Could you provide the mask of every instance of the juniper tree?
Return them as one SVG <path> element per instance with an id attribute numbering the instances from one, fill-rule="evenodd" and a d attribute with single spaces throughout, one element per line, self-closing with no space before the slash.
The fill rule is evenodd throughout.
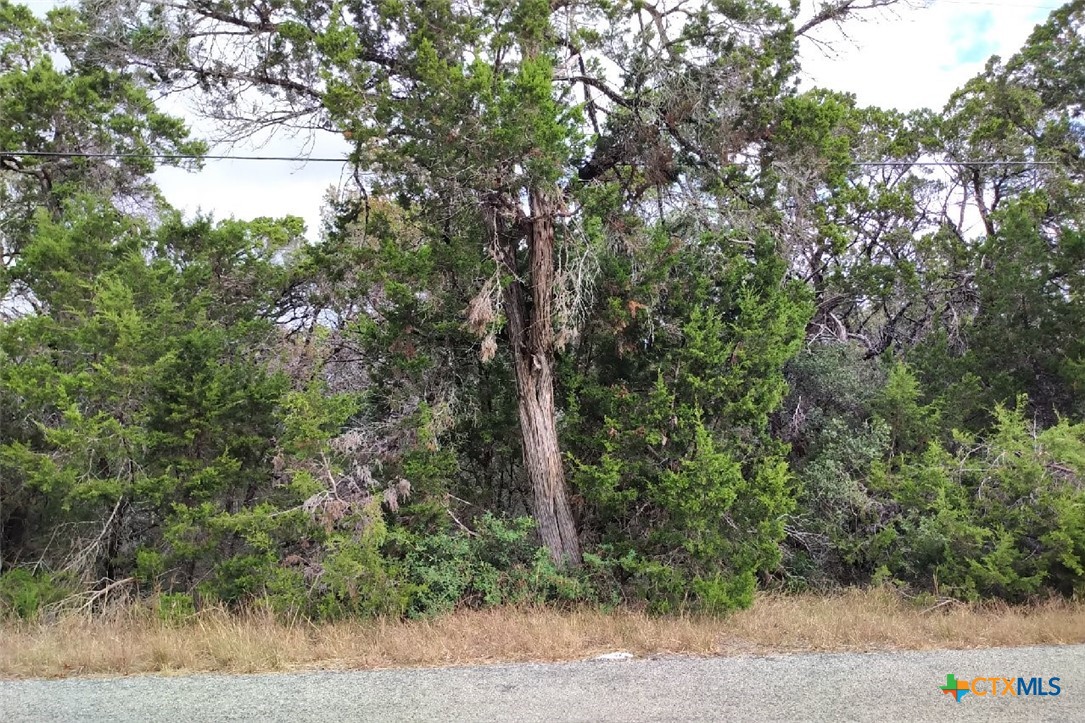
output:
<path id="1" fill-rule="evenodd" d="M 71 8 L 54 9 L 44 18 L 36 17 L 28 7 L 0 0 L 0 300 L 8 295 L 11 281 L 4 272 L 16 262 L 23 244 L 32 234 L 36 209 L 43 208 L 55 219 L 62 213 L 65 199 L 93 188 L 95 193 L 131 210 L 153 211 L 158 193 L 148 179 L 157 162 L 150 157 L 155 153 L 200 154 L 206 146 L 191 139 L 182 120 L 162 112 L 152 101 L 148 88 L 126 70 L 109 68 L 85 57 L 87 29 L 83 16 Z M 129 154 L 125 159 L 82 157 L 77 154 L 111 154 Z M 174 165 L 194 165 L 192 161 L 175 161 Z M 28 151 L 42 155 L 21 155 L 17 151 Z M 34 304 L 32 299 L 22 298 L 21 304 Z"/>
<path id="2" fill-rule="evenodd" d="M 772 190 L 757 181 L 771 160 L 766 154 L 778 100 L 794 91 L 796 39 L 825 23 L 842 20 L 857 11 L 891 5 L 891 0 L 829 2 L 799 25 L 799 3 L 784 7 L 765 0 L 686 2 L 568 2 L 564 0 L 493 0 L 477 4 L 446 0 L 351 0 L 344 2 L 285 0 L 234 0 L 223 2 L 89 2 L 103 37 L 123 38 L 128 52 L 122 56 L 169 86 L 197 85 L 206 92 L 205 110 L 242 132 L 274 123 L 344 133 L 355 146 L 351 159 L 369 180 L 365 193 L 397 199 L 433 238 L 442 240 L 475 265 L 480 288 L 473 323 L 487 357 L 498 346 L 509 358 L 516 395 L 522 452 L 539 532 L 555 560 L 579 563 L 581 553 L 559 442 L 555 380 L 556 355 L 577 333 L 579 305 L 568 302 L 562 258 L 581 258 L 585 243 L 621 248 L 623 214 L 661 218 L 683 198 L 711 226 L 741 227 L 755 234 L 773 200 Z M 115 48 L 99 42 L 91 51 L 115 58 Z"/>

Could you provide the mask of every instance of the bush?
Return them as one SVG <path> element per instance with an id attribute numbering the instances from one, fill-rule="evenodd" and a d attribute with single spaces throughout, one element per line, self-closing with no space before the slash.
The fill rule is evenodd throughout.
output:
<path id="1" fill-rule="evenodd" d="M 923 404 L 923 391 L 911 370 L 901 363 L 891 368 L 883 384 L 870 386 L 849 370 L 859 361 L 839 351 L 816 349 L 800 356 L 803 378 L 797 386 L 809 406 L 800 424 L 790 424 L 794 443 L 792 464 L 800 484 L 797 512 L 789 519 L 783 571 L 789 589 L 816 588 L 890 581 L 923 592 L 969 599 L 996 598 L 1017 601 L 1036 595 L 1081 593 L 1085 579 L 1085 426 L 1062 422 L 1043 431 L 1025 421 L 1026 400 L 1020 398 L 1016 412 L 996 407 L 993 426 L 980 435 L 947 432 L 941 411 L 954 407 L 945 401 Z M 798 406 L 798 397 L 791 398 L 789 408 Z"/>
<path id="2" fill-rule="evenodd" d="M 402 556 L 405 579 L 410 590 L 406 612 L 411 617 L 429 616 L 451 611 L 460 607 L 484 607 L 504 604 L 566 602 L 592 599 L 591 589 L 585 579 L 557 570 L 546 552 L 533 541 L 534 521 L 529 517 L 519 517 L 507 522 L 487 513 L 477 520 L 472 534 L 460 531 L 419 536 L 400 529 L 393 536 L 394 553 Z"/>
<path id="3" fill-rule="evenodd" d="M 934 442 L 921 454 L 906 456 L 893 465 L 883 467 L 871 481 L 877 496 L 896 505 L 896 511 L 871 538 L 868 555 L 872 564 L 882 563 L 895 579 L 940 593 L 968 599 L 995 598 L 1019 601 L 1035 595 L 1053 593 L 1069 595 L 1085 593 L 1085 426 L 1062 422 L 1044 431 L 1037 430 L 1025 421 L 1023 399 L 1015 412 L 998 406 L 995 427 L 984 440 L 959 434 L 953 453 Z"/>
<path id="4" fill-rule="evenodd" d="M 872 467 L 882 461 L 889 451 L 890 435 L 888 426 L 878 418 L 851 426 L 839 417 L 831 417 L 815 437 L 810 456 L 798 471 L 799 491 L 797 509 L 789 524 L 784 567 L 789 587 L 793 589 L 817 589 L 865 582 L 871 572 L 864 559 L 870 536 L 884 511 L 878 500 L 871 497 L 868 487 Z"/>
<path id="5" fill-rule="evenodd" d="M 799 348 L 810 308 L 802 287 L 789 283 L 768 236 L 749 246 L 724 235 L 707 234 L 677 246 L 666 235 L 644 252 L 643 267 L 653 269 L 647 276 L 615 268 L 607 317 L 614 321 L 589 334 L 579 348 L 594 361 L 569 379 L 569 405 L 563 422 L 576 492 L 583 500 L 585 527 L 592 532 L 602 558 L 613 564 L 626 597 L 644 601 L 659 613 L 680 608 L 720 613 L 750 604 L 758 574 L 778 568 L 785 518 L 794 505 L 794 484 L 786 463 L 787 446 L 771 436 L 769 420 L 787 393 L 783 367 Z M 638 314 L 620 299 L 645 299 L 650 312 Z"/>
<path id="6" fill-rule="evenodd" d="M 323 570 L 314 587 L 315 596 L 313 602 L 318 617 L 322 619 L 338 619 L 348 617 L 399 616 L 407 609 L 409 587 L 402 584 L 398 569 L 382 556 L 378 546 L 383 537 L 383 532 L 371 539 L 356 540 L 345 537 L 336 537 L 328 541 L 326 554 L 322 564 Z"/>
<path id="7" fill-rule="evenodd" d="M 187 621 L 195 615 L 195 603 L 191 594 L 185 593 L 162 593 L 157 596 L 154 607 L 157 618 L 163 623 L 169 625 L 176 625 Z"/>
<path id="8" fill-rule="evenodd" d="M 33 620 L 38 618 L 47 606 L 59 602 L 72 594 L 75 588 L 68 576 L 42 573 L 33 573 L 24 569 L 12 569 L 0 575 L 0 619 L 15 618 L 26 620 Z"/>

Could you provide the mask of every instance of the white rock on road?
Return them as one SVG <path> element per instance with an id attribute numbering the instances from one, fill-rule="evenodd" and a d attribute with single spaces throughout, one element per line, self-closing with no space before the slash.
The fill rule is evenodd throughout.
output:
<path id="1" fill-rule="evenodd" d="M 112 679 L 0 681 L 0 721 L 167 721 L 175 723 L 194 721 L 410 721 L 651 721 L 702 720 L 766 721 L 1085 721 L 1085 645 L 981 650 L 782 655 L 761 657 L 633 659 L 616 666 L 593 662 L 354 672 L 316 672 L 241 676 L 209 675 L 178 677 L 146 676 Z M 940 690 L 950 673 L 958 680 L 995 677 L 1058 678 L 1059 696 L 964 695 L 959 703 Z M 976 685 L 977 693 L 985 693 L 991 685 L 985 681 Z"/>
<path id="2" fill-rule="evenodd" d="M 632 653 L 621 651 L 614 652 L 608 653 L 596 656 L 591 660 L 602 661 L 623 661 L 631 659 L 634 657 Z"/>

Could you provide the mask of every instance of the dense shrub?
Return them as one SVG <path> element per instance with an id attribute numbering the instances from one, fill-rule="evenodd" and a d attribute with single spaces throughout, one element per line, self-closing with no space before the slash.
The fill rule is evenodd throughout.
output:
<path id="1" fill-rule="evenodd" d="M 33 573 L 24 569 L 11 569 L 0 575 L 0 619 L 11 618 L 30 620 L 38 618 L 48 606 L 60 602 L 78 590 L 76 582 L 70 575 L 60 574 Z"/>
<path id="2" fill-rule="evenodd" d="M 543 548 L 539 547 L 533 535 L 534 521 L 530 518 L 522 517 L 506 522 L 487 514 L 477 519 L 474 532 L 459 530 L 419 536 L 402 530 L 394 540 L 394 550 L 403 556 L 404 577 L 409 589 L 407 612 L 412 616 L 424 616 L 450 611 L 459 607 L 480 607 L 508 604 L 570 602 L 591 599 L 592 589 L 580 576 L 559 571 Z"/>
<path id="3" fill-rule="evenodd" d="M 993 597 L 1017 601 L 1048 591 L 1067 595 L 1082 594 L 1085 569 L 1085 426 L 1062 422 L 1041 432 L 1025 421 L 1023 400 L 1018 410 L 996 409 L 996 427 L 984 439 L 961 434 L 950 451 L 933 442 L 923 453 L 908 455 L 878 469 L 870 481 L 874 497 L 891 512 L 870 537 L 866 557 L 869 565 L 881 565 L 892 578 L 961 598 Z"/>
<path id="4" fill-rule="evenodd" d="M 769 436 L 769 416 L 786 394 L 783 364 L 797 350 L 809 309 L 801 288 L 783 281 L 784 269 L 764 237 L 751 247 L 711 233 L 681 248 L 662 235 L 636 261 L 649 269 L 638 276 L 625 264 L 607 270 L 613 296 L 606 300 L 608 323 L 595 330 L 580 352 L 596 361 L 590 372 L 572 377 L 567 425 L 575 462 L 575 483 L 587 504 L 588 523 L 598 537 L 600 558 L 616 572 L 628 599 L 646 601 L 657 612 L 688 608 L 723 613 L 752 603 L 757 574 L 778 565 L 784 517 L 793 507 L 793 492 L 783 444 Z M 621 297 L 645 299 L 652 307 L 651 314 L 618 303 Z"/>
<path id="5" fill-rule="evenodd" d="M 867 487 L 871 466 L 890 453 L 890 426 L 872 412 L 886 383 L 886 373 L 881 364 L 863 359 L 862 350 L 854 345 L 815 345 L 802 350 L 788 363 L 786 374 L 791 389 L 775 420 L 776 434 L 790 444 L 789 462 L 796 479 L 797 505 L 787 521 L 783 563 L 776 576 L 790 589 L 820 588 L 862 583 L 869 579 L 869 572 L 859 562 L 866 545 L 873 506 Z"/>
<path id="6" fill-rule="evenodd" d="M 873 388 L 853 415 L 828 402 L 807 418 L 801 431 L 805 453 L 795 463 L 800 487 L 798 511 L 790 520 L 782 576 L 791 587 L 819 587 L 893 580 L 913 588 L 956 597 L 1019 600 L 1042 593 L 1079 594 L 1085 550 L 1085 488 L 1085 426 L 1063 421 L 1044 430 L 1026 422 L 1024 398 L 1013 411 L 996 406 L 994 427 L 983 434 L 940 433 L 940 404 L 924 404 L 920 386 L 906 365 L 892 367 L 884 386 Z"/>

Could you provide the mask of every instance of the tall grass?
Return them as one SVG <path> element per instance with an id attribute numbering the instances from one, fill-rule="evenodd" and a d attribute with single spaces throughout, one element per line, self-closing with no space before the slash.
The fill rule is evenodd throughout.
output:
<path id="1" fill-rule="evenodd" d="M 251 672 L 323 667 L 358 669 L 580 659 L 620 649 L 643 656 L 665 654 L 722 655 L 809 651 L 854 651 L 890 649 L 964 648 L 1085 642 L 1085 604 L 1057 601 L 1027 606 L 945 604 L 921 609 L 887 590 L 856 590 L 827 595 L 761 595 L 751 609 L 721 618 L 689 616 L 654 617 L 640 612 L 515 608 L 463 611 L 430 620 L 376 620 L 313 625 L 304 621 L 286 622 L 259 611 L 238 614 L 220 610 L 204 611 L 181 623 L 167 624 L 142 607 L 121 608 L 105 615 L 72 614 L 52 623 L 7 623 L 0 627 L 0 676 L 52 677 L 73 675 L 196 672 Z"/>

